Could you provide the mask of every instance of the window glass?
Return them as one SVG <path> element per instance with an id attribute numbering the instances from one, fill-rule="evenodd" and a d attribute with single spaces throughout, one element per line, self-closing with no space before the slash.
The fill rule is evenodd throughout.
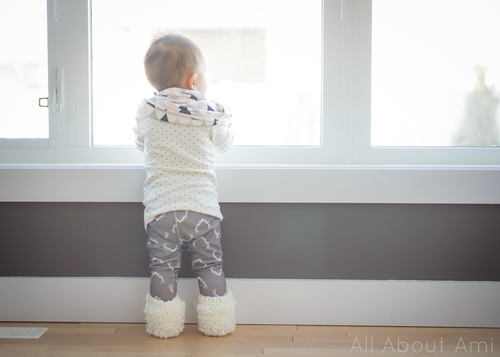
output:
<path id="1" fill-rule="evenodd" d="M 246 146 L 320 146 L 321 142 L 322 1 L 257 0 L 249 2 L 226 0 L 207 1 L 203 0 L 170 1 L 162 0 L 124 1 L 120 0 L 92 0 L 92 51 L 93 145 L 133 145 L 133 127 L 136 108 L 142 98 L 152 96 L 154 90 L 149 85 L 144 74 L 143 57 L 152 38 L 157 32 L 179 31 L 191 37 L 206 53 L 209 78 L 208 98 L 224 103 L 233 113 L 232 129 L 235 135 L 235 145 Z"/>
<path id="2" fill-rule="evenodd" d="M 500 145 L 499 105 L 500 69 L 500 49 L 498 45 L 500 0 L 373 0 L 372 31 L 372 87 L 371 146 L 432 146 L 439 147 L 462 146 L 474 146 L 491 147 Z"/>
<path id="3" fill-rule="evenodd" d="M 0 32 L 5 35 L 2 38 L 2 48 L 0 56 L 0 102 L 2 106 L 2 113 L 0 117 L 0 139 L 33 139 L 48 138 L 49 134 L 48 115 L 48 108 L 39 107 L 39 99 L 48 97 L 47 21 L 46 1 L 37 0 L 17 0 L 3 3 L 0 13 Z M 47 100 L 43 99 L 40 104 L 47 105 Z"/>

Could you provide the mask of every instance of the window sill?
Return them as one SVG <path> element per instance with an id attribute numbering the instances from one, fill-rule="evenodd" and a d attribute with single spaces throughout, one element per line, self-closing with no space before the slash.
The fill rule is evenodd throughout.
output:
<path id="1" fill-rule="evenodd" d="M 398 203 L 421 204 L 500 204 L 500 191 L 497 186 L 500 181 L 500 166 L 441 166 L 333 165 L 220 165 L 216 168 L 219 184 L 220 202 L 305 203 Z M 0 201 L 9 202 L 142 202 L 142 186 L 146 176 L 142 164 L 92 165 L 48 165 L 8 164 L 0 166 L 0 179 L 2 186 Z"/>

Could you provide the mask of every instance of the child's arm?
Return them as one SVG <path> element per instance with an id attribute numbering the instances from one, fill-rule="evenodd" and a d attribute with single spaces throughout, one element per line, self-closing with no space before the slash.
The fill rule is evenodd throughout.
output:
<path id="1" fill-rule="evenodd" d="M 136 124 L 133 129 L 135 134 L 135 141 L 137 149 L 138 149 L 142 152 L 144 152 L 144 137 L 143 132 L 141 129 L 142 118 L 143 120 L 145 115 L 139 112 L 137 114 L 136 120 Z"/>
<path id="2" fill-rule="evenodd" d="M 212 141 L 213 141 L 216 151 L 220 153 L 224 153 L 230 150 L 233 140 L 233 135 L 228 126 L 219 126 L 214 128 L 214 133 Z"/>
<path id="3" fill-rule="evenodd" d="M 134 127 L 134 131 L 136 132 L 136 136 L 135 141 L 137 149 L 138 149 L 142 152 L 144 152 L 144 143 L 143 138 L 138 135 L 136 129 L 138 127 Z"/>
<path id="4" fill-rule="evenodd" d="M 223 113 L 222 117 L 217 121 L 217 125 L 213 126 L 213 132 L 212 141 L 214 144 L 215 150 L 220 153 L 224 153 L 230 150 L 233 142 L 233 135 L 230 129 L 231 124 L 232 116 L 229 110 L 218 103 L 216 104 L 221 113 Z"/>

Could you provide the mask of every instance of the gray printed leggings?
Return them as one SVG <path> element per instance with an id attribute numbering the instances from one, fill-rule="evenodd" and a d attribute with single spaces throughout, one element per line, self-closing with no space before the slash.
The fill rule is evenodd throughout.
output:
<path id="1" fill-rule="evenodd" d="M 191 211 L 174 211 L 157 216 L 147 227 L 148 237 L 148 246 L 150 254 L 150 267 L 151 271 L 150 292 L 151 296 L 164 301 L 172 300 L 177 294 L 177 279 L 181 264 L 182 247 L 187 247 L 191 257 L 192 266 L 197 278 L 200 293 L 205 296 L 223 296 L 226 292 L 226 282 L 222 267 L 223 263 L 221 245 L 220 222 L 218 218 L 211 216 Z"/>

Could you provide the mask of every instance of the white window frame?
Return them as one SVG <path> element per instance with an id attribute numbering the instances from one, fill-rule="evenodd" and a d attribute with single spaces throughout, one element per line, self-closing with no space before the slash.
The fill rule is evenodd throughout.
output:
<path id="1" fill-rule="evenodd" d="M 343 13 L 341 0 L 324 0 L 323 123 L 322 148 L 234 148 L 230 153 L 217 157 L 220 198 L 221 202 L 311 202 L 368 203 L 468 203 L 500 204 L 500 191 L 496 187 L 500 180 L 499 151 L 494 149 L 454 148 L 445 149 L 423 148 L 371 148 L 369 143 L 370 133 L 370 62 L 371 0 L 345 0 Z M 145 177 L 141 153 L 133 147 L 90 147 L 90 89 L 89 35 L 88 19 L 90 8 L 87 0 L 74 0 L 68 8 L 68 2 L 61 2 L 56 9 L 52 6 L 58 2 L 48 1 L 49 61 L 49 106 L 53 109 L 54 100 L 50 89 L 55 87 L 57 68 L 64 68 L 65 103 L 63 112 L 56 112 L 52 109 L 49 120 L 50 136 L 48 140 L 32 140 L 2 141 L 0 152 L 0 178 L 3 188 L 0 195 L 0 201 L 142 202 L 142 183 Z M 256 153 L 262 158 L 255 162 Z M 57 11 L 57 22 L 52 18 Z"/>
<path id="2" fill-rule="evenodd" d="M 47 1 L 48 10 L 49 74 L 49 139 L 29 140 L 0 140 L 0 163 L 83 164 L 137 164 L 143 162 L 143 154 L 131 146 L 92 146 L 91 93 L 91 29 L 89 23 L 91 15 L 91 0 L 74 0 L 70 2 Z M 338 141 L 323 137 L 321 147 L 296 148 L 292 147 L 234 147 L 229 154 L 217 156 L 217 162 L 225 164 L 248 164 L 252 163 L 271 164 L 315 164 L 338 163 Z M 340 85 L 334 82 L 328 83 L 324 82 L 322 102 L 339 101 Z M 341 55 L 336 51 L 330 51 L 325 54 L 325 71 L 330 73 L 334 67 L 340 73 Z M 326 105 L 322 128 L 325 132 L 338 133 L 332 126 L 339 115 L 330 110 L 331 106 Z M 59 111 L 54 110 L 54 93 L 56 88 L 64 94 L 63 110 Z M 332 42 L 331 36 L 339 37 L 340 31 L 329 31 L 323 41 Z M 58 75 L 64 71 L 63 88 L 58 88 Z M 329 1 L 326 7 L 331 7 Z M 336 25 L 340 29 L 340 23 Z"/>
<path id="3" fill-rule="evenodd" d="M 448 147 L 371 147 L 370 143 L 371 139 L 371 46 L 372 6 L 371 0 L 346 0 L 343 25 L 344 37 L 352 39 L 344 48 L 344 75 L 348 78 L 344 83 L 343 93 L 347 98 L 345 105 L 352 109 L 350 113 L 344 113 L 343 120 L 352 122 L 352 132 L 354 133 L 352 143 L 352 151 L 349 159 L 352 164 L 441 165 L 500 165 L 500 148 Z"/>

